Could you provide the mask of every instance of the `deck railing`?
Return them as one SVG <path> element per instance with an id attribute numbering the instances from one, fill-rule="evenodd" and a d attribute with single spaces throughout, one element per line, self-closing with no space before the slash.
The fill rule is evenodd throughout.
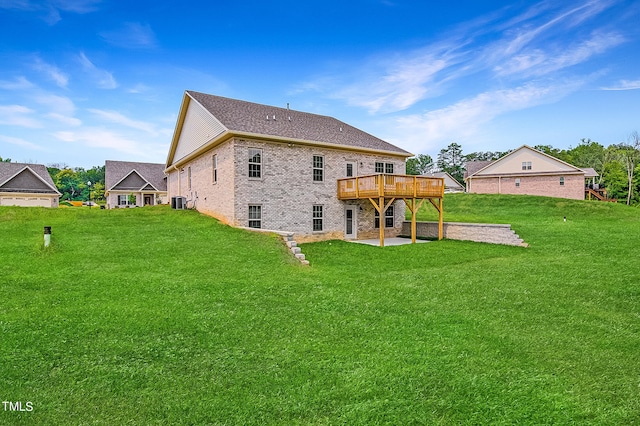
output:
<path id="1" fill-rule="evenodd" d="M 340 179 L 338 181 L 338 199 L 344 200 L 349 199 L 374 198 L 378 197 L 419 198 L 444 197 L 444 179 L 431 177 L 402 175 L 375 174 L 377 175 L 371 175 Z"/>

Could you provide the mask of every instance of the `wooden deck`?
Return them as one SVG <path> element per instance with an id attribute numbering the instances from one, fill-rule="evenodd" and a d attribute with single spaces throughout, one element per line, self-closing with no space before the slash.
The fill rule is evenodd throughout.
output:
<path id="1" fill-rule="evenodd" d="M 338 198 L 341 200 L 377 198 L 381 197 L 388 198 L 440 198 L 444 196 L 444 178 L 438 178 L 418 176 L 377 174 L 373 175 L 363 176 L 341 179 L 338 180 Z"/>
<path id="2" fill-rule="evenodd" d="M 411 223 L 412 243 L 416 243 L 416 214 L 424 200 L 428 200 L 435 207 L 439 214 L 439 233 L 438 240 L 443 238 L 443 214 L 444 178 L 417 176 L 381 174 L 338 179 L 338 200 L 368 199 L 379 214 L 380 219 L 384 217 L 384 213 L 391 204 L 397 199 L 403 199 L 412 215 Z M 384 220 L 380 220 L 380 246 L 384 246 Z"/>

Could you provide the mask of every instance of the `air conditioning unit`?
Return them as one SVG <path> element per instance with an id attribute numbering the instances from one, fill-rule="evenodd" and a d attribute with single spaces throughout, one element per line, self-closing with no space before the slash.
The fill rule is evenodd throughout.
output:
<path id="1" fill-rule="evenodd" d="M 175 197 L 171 197 L 171 207 L 174 209 L 186 209 L 186 197 L 178 196 L 173 196 Z"/>

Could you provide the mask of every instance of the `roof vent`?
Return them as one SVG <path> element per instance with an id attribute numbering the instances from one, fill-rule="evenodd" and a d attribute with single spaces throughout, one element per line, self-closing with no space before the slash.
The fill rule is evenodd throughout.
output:
<path id="1" fill-rule="evenodd" d="M 269 121 L 269 115 L 267 115 L 266 118 L 267 121 Z"/>
<path id="2" fill-rule="evenodd" d="M 342 130 L 342 126 L 340 126 L 340 132 L 342 132 L 343 128 Z"/>
<path id="3" fill-rule="evenodd" d="M 276 118 L 275 113 L 273 116 L 273 119 L 275 122 Z"/>

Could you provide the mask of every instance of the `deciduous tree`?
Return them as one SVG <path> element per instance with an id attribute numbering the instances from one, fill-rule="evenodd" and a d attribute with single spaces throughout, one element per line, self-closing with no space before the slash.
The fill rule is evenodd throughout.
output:
<path id="1" fill-rule="evenodd" d="M 426 154 L 420 154 L 415 157 L 409 158 L 406 163 L 406 174 L 411 175 L 421 175 L 429 173 L 433 171 L 434 165 L 432 157 Z"/>

